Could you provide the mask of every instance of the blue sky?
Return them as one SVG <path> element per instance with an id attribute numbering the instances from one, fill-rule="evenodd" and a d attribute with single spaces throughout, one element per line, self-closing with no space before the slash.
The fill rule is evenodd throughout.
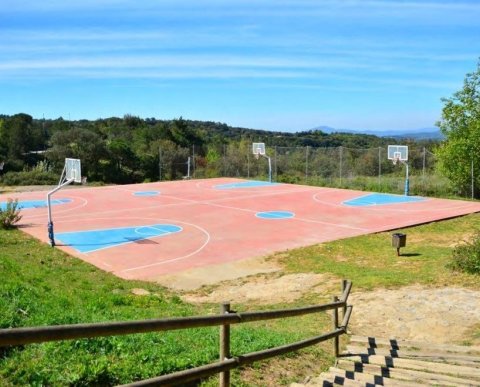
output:
<path id="1" fill-rule="evenodd" d="M 480 1 L 318 0 L 156 0 L 0 0 L 0 114 L 28 113 L 37 118 L 94 119 L 128 114 L 162 119 L 183 118 L 224 122 L 230 125 L 270 130 L 295 131 L 326 125 L 341 128 L 379 130 L 431 127 L 441 114 L 441 97 L 448 97 L 461 88 L 466 74 L 475 70 L 480 53 Z"/>

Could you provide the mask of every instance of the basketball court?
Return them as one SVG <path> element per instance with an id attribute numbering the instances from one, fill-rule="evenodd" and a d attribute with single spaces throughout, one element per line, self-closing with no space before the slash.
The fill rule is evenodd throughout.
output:
<path id="1" fill-rule="evenodd" d="M 55 231 L 55 247 L 120 277 L 128 279 L 156 280 L 163 275 L 177 273 L 190 269 L 264 256 L 279 251 L 360 235 L 396 229 L 480 211 L 480 203 L 455 200 L 425 198 L 362 192 L 358 191 L 252 181 L 229 178 L 202 179 L 90 188 L 75 188 L 60 190 L 51 196 L 51 213 Z M 47 198 L 46 191 L 0 195 L 0 206 L 4 207 L 8 198 L 18 199 L 22 210 L 21 230 L 49 244 Z"/>

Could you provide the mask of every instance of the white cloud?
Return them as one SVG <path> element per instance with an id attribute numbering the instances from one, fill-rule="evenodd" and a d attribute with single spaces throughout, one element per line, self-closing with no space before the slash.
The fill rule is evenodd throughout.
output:
<path id="1" fill-rule="evenodd" d="M 90 68 L 141 68 L 164 67 L 184 67 L 203 68 L 242 67 L 261 68 L 320 69 L 329 68 L 340 69 L 344 68 L 351 69 L 374 69 L 378 72 L 381 67 L 376 64 L 370 64 L 348 61 L 343 61 L 333 58 L 299 58 L 295 58 L 267 56 L 245 56 L 223 55 L 193 55 L 164 55 L 148 56 L 142 55 L 120 56 L 79 57 L 73 58 L 58 56 L 52 59 L 36 59 L 3 61 L 0 65 L 0 70 L 47 69 Z"/>
<path id="2" fill-rule="evenodd" d="M 39 1 L 35 0 L 4 0 L 3 5 L 6 10 L 26 9 L 41 10 L 62 10 L 85 9 L 144 9 L 148 10 L 155 9 L 187 9 L 213 7 L 221 10 L 270 7 L 281 8 L 291 8 L 324 9 L 333 7 L 340 8 L 349 8 L 426 9 L 465 10 L 478 10 L 480 6 L 477 1 L 427 1 L 379 0 L 256 0 L 231 0 L 227 2 L 220 0 L 184 0 L 180 2 L 176 0 L 164 0 L 160 1 L 150 0 L 145 0 L 140 3 L 136 0 L 84 0 L 80 1 L 48 0 Z"/>

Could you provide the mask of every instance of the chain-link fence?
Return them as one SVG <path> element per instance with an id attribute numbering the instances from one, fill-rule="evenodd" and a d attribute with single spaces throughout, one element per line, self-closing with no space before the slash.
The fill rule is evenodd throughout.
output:
<path id="1" fill-rule="evenodd" d="M 382 192 L 403 193 L 406 176 L 406 165 L 401 163 L 394 165 L 387 157 L 387 147 L 382 147 L 361 149 L 357 148 L 337 147 L 320 148 L 312 147 L 267 147 L 267 155 L 271 160 L 273 181 L 300 184 L 355 189 Z M 268 159 L 264 157 L 255 158 L 248 144 L 220 144 L 216 146 L 209 145 L 207 150 L 194 146 L 190 149 L 183 148 L 182 154 L 184 161 L 178 164 L 176 173 L 169 173 L 177 179 L 182 177 L 199 178 L 222 177 L 234 177 L 264 180 L 268 180 L 269 176 Z M 450 185 L 446 178 L 437 173 L 435 155 L 425 147 L 409 147 L 409 169 L 410 193 L 414 195 L 435 196 L 450 196 L 459 194 Z M 164 170 L 175 170 L 175 165 L 161 162 Z M 163 179 L 171 179 L 165 175 Z"/>

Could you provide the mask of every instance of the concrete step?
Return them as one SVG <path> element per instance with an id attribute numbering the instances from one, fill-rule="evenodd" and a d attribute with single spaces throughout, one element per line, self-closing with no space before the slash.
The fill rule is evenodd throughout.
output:
<path id="1" fill-rule="evenodd" d="M 441 344 L 434 344 L 412 341 L 356 336 L 352 336 L 350 342 L 345 351 L 337 360 L 336 365 L 317 377 L 311 378 L 303 384 L 296 383 L 291 386 L 376 386 L 374 385 L 409 387 L 426 385 L 454 387 L 473 386 L 480 387 L 480 347 L 476 346 L 469 347 Z"/>
<path id="2" fill-rule="evenodd" d="M 374 364 L 391 368 L 400 368 L 450 375 L 456 377 L 467 378 L 476 380 L 480 380 L 480 369 L 467 366 L 457 365 L 412 359 L 394 358 L 389 356 L 373 355 L 352 355 L 347 353 L 341 358 L 357 362 Z"/>
<path id="3" fill-rule="evenodd" d="M 320 386 L 325 387 L 344 386 L 361 387 L 359 386 L 365 387 L 365 384 L 352 380 L 347 379 L 331 373 L 329 372 L 324 372 L 317 377 L 311 378 L 305 383 L 292 383 L 289 387 L 316 387 Z"/>
<path id="4" fill-rule="evenodd" d="M 348 371 L 363 372 L 371 374 L 380 375 L 386 378 L 391 378 L 411 382 L 420 381 L 429 384 L 445 386 L 480 386 L 480 381 L 478 382 L 471 380 L 467 381 L 462 378 L 458 378 L 447 375 L 435 374 L 427 372 L 396 368 L 390 368 L 372 364 L 365 364 L 357 362 L 353 362 L 345 359 L 340 359 L 337 363 L 337 367 Z"/>
<path id="5" fill-rule="evenodd" d="M 476 356 L 468 354 L 463 354 L 443 352 L 438 352 L 430 350 L 421 350 L 409 349 L 401 350 L 385 348 L 367 348 L 359 346 L 349 345 L 347 347 L 347 352 L 351 354 L 360 354 L 375 355 L 390 356 L 396 358 L 403 358 L 420 359 L 429 361 L 446 363 L 469 366 L 475 368 L 480 368 L 480 356 Z"/>
<path id="6" fill-rule="evenodd" d="M 376 385 L 390 386 L 409 387 L 415 387 L 422 384 L 421 383 L 398 380 L 388 377 L 384 377 L 380 375 L 372 373 L 362 372 L 349 371 L 336 367 L 330 367 L 329 372 L 336 375 L 350 380 L 354 380 L 363 383 L 363 385 L 367 384 Z"/>
<path id="7" fill-rule="evenodd" d="M 458 353 L 471 354 L 480 356 L 480 346 L 462 346 L 447 344 L 437 344 L 414 341 L 403 340 L 394 338 L 379 338 L 353 335 L 350 338 L 350 344 L 355 345 L 359 344 L 363 347 L 374 348 L 383 347 L 387 347 L 398 350 L 410 348 L 411 349 L 434 351 L 440 353 Z"/>

